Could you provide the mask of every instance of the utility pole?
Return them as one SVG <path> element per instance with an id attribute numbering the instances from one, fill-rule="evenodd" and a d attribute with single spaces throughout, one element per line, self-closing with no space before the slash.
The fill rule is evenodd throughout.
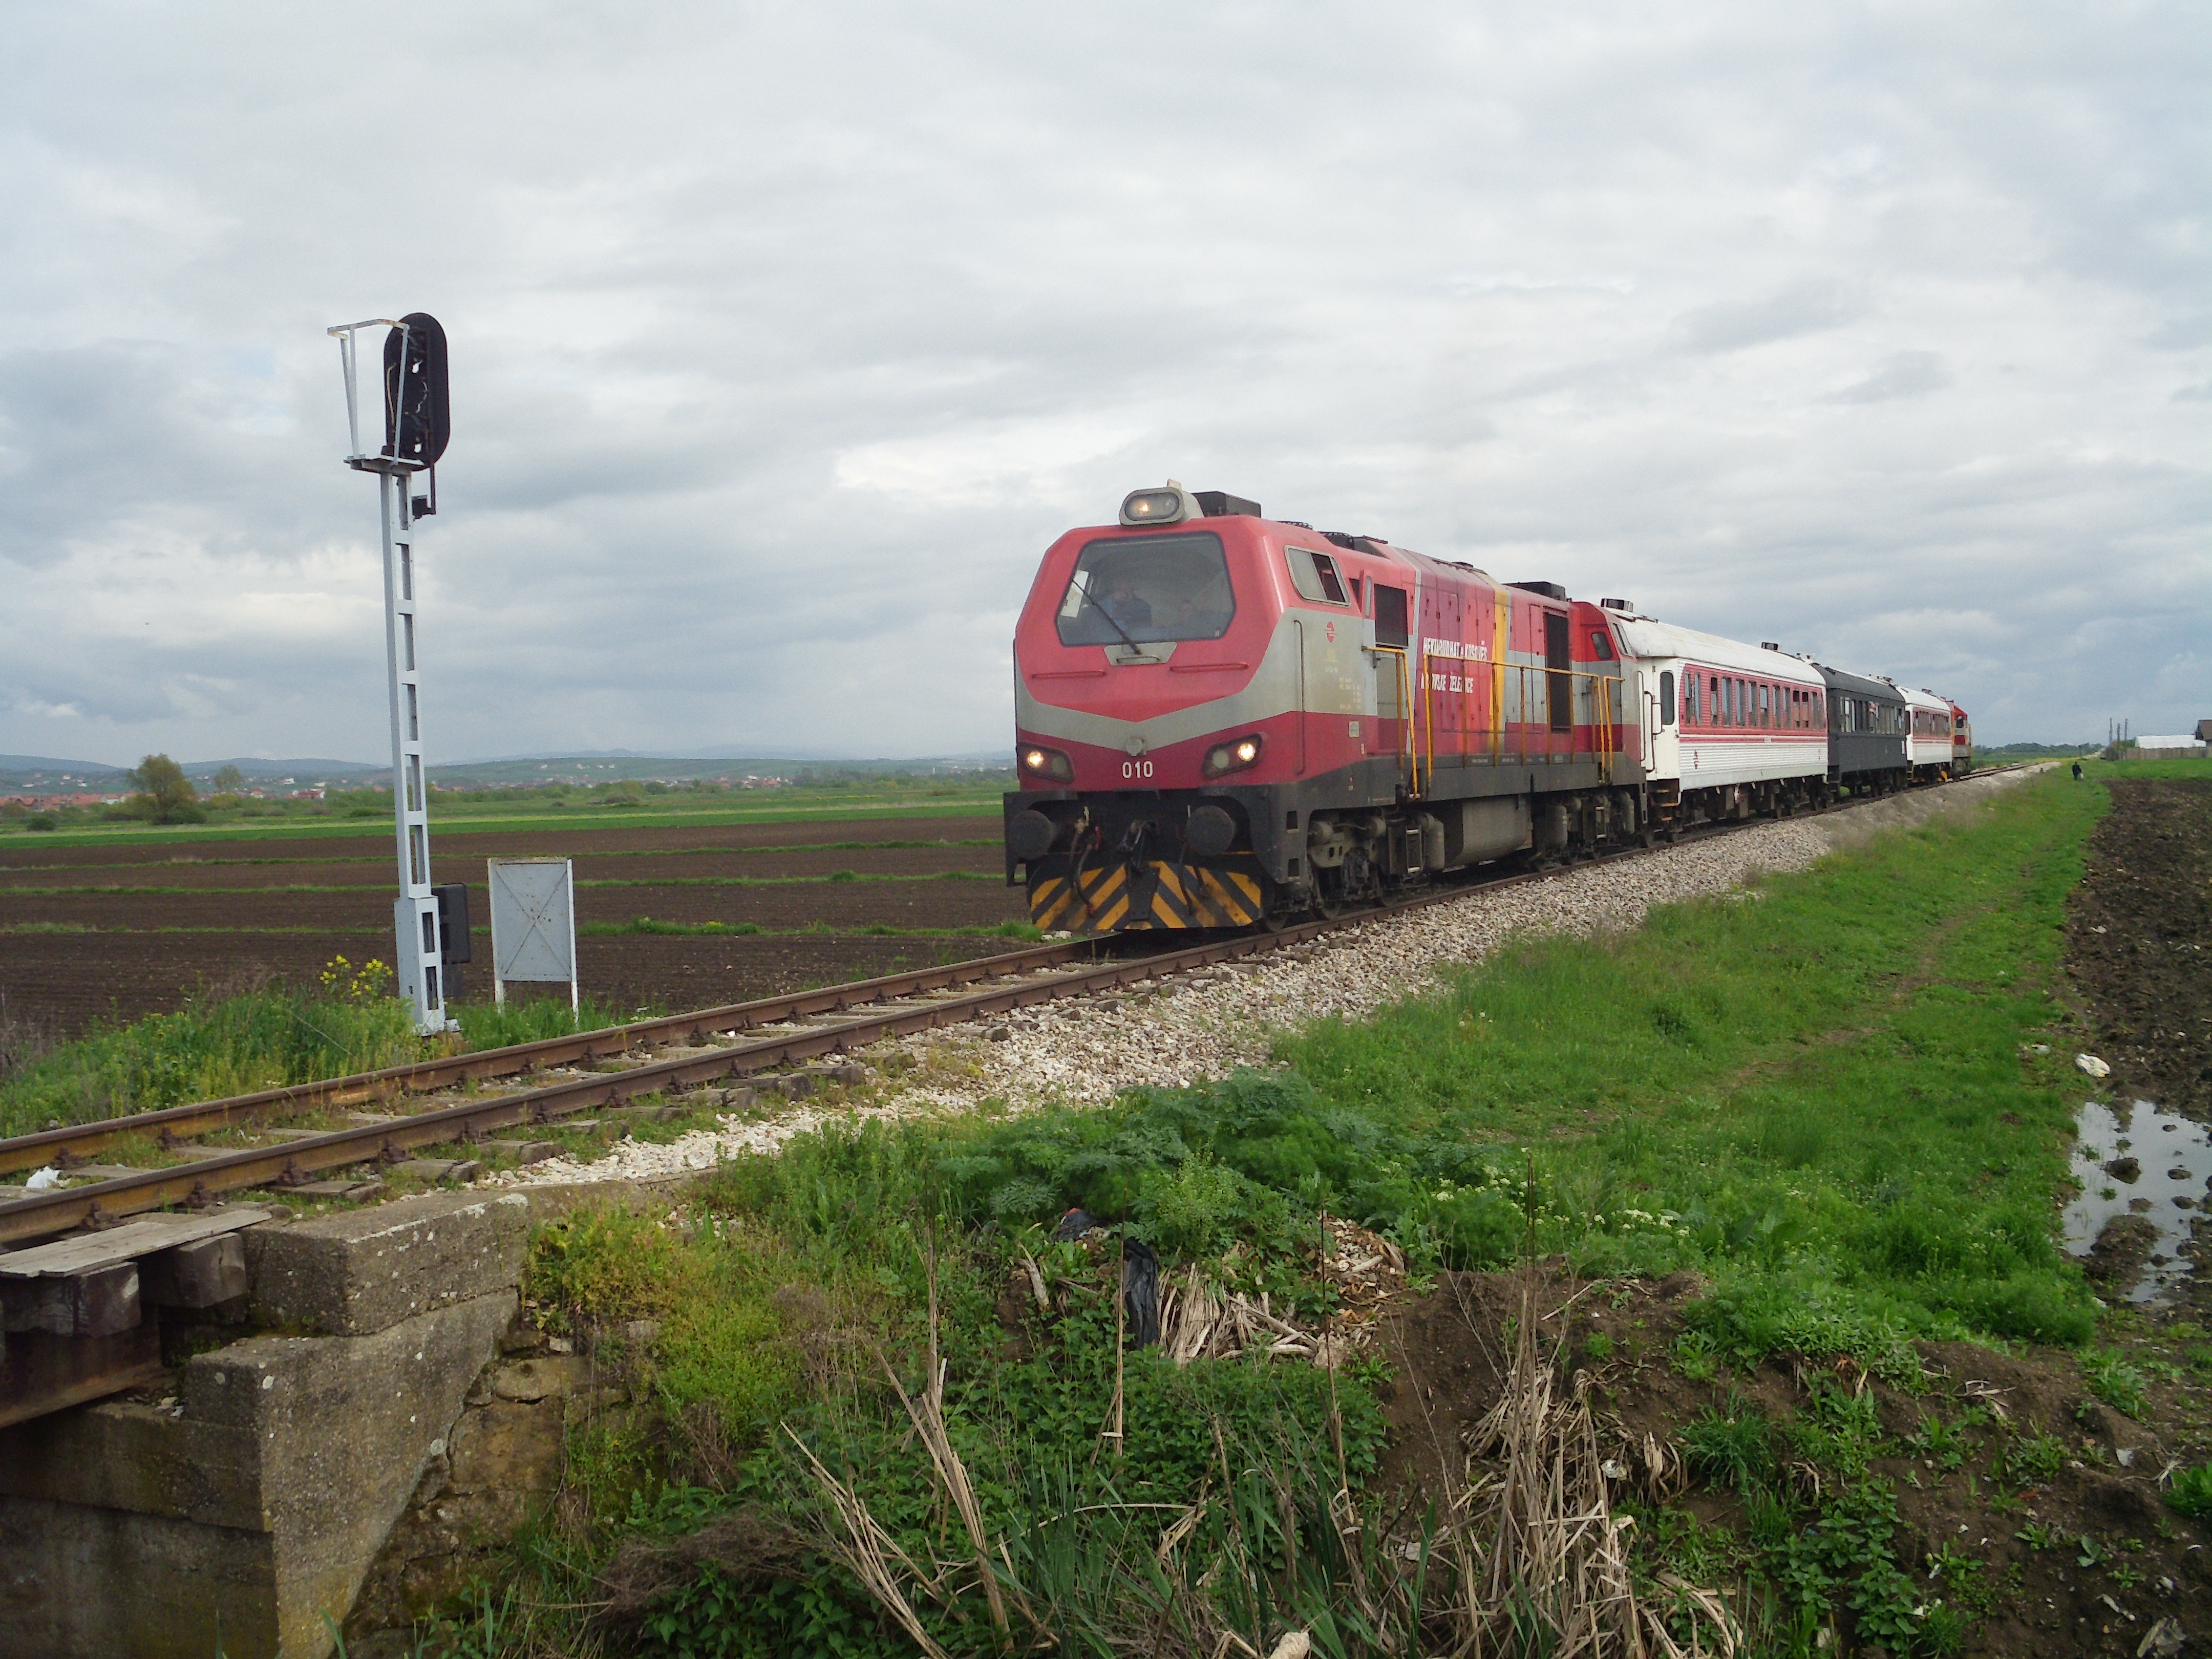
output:
<path id="1" fill-rule="evenodd" d="M 431 884 L 422 732 L 422 710 L 417 635 L 418 575 L 414 554 L 418 522 L 436 512 L 435 465 L 449 437 L 445 336 L 440 325 L 425 313 L 398 319 L 377 319 L 327 330 L 340 343 L 347 398 L 350 449 L 344 464 L 376 478 L 381 523 L 393 793 L 399 893 L 394 905 L 396 964 L 399 994 L 412 1003 L 417 1032 L 427 1036 L 458 1028 L 447 1014 L 448 962 L 468 959 L 465 888 L 457 931 L 443 915 L 453 901 Z M 387 326 L 382 367 L 385 443 L 375 453 L 363 450 L 358 415 L 356 336 L 362 329 Z M 428 494 L 413 495 L 413 478 L 426 475 Z"/>

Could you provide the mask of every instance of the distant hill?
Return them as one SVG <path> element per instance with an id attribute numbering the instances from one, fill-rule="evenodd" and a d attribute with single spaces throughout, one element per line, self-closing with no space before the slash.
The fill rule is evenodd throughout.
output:
<path id="1" fill-rule="evenodd" d="M 0 789 L 60 791 L 74 786 L 114 794 L 128 787 L 125 775 L 131 769 L 101 763 L 53 757 L 0 755 Z M 222 768 L 234 765 L 249 782 L 291 778 L 301 783 L 340 781 L 388 772 L 388 765 L 316 757 L 271 759 L 238 757 L 226 760 L 183 762 L 184 774 L 204 791 Z"/>
<path id="2" fill-rule="evenodd" d="M 225 766 L 234 766 L 247 778 L 308 775 L 334 776 L 371 772 L 389 772 L 389 762 L 376 763 L 318 758 L 264 759 L 254 757 L 236 758 L 184 763 L 185 772 L 196 778 L 204 773 L 210 775 Z"/>
<path id="3" fill-rule="evenodd" d="M 111 766 L 105 763 L 32 756 L 0 755 L 0 774 L 20 772 L 65 772 L 73 776 L 83 776 L 118 773 L 127 769 Z"/>

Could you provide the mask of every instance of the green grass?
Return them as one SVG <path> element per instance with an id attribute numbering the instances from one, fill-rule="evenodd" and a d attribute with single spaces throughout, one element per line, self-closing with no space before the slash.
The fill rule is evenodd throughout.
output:
<path id="1" fill-rule="evenodd" d="M 2072 1105 L 2056 1062 L 2024 1067 L 2020 1046 L 2053 1016 L 2061 908 L 2106 794 L 2056 778 L 2027 782 L 1973 812 L 1764 884 L 1762 901 L 1662 908 L 1635 933 L 1603 940 L 1556 940 L 1515 947 L 1457 980 L 1449 995 L 1404 1005 L 1365 1024 L 1327 1023 L 1284 1043 L 1282 1054 L 1321 1102 L 1411 1146 L 1496 1148 L 1471 1188 L 1432 1205 L 1437 1238 L 1472 1259 L 1488 1250 L 1481 1195 L 1529 1158 L 1546 1196 L 1540 1241 L 1595 1272 L 1658 1273 L 1693 1266 L 1720 1281 L 1709 1315 L 1728 1341 L 1750 1352 L 1788 1345 L 1898 1356 L 1903 1336 L 1978 1333 L 2078 1343 L 2090 1334 L 2094 1309 L 2077 1273 L 2052 1244 L 2053 1197 L 2066 1177 Z M 1416 1156 L 1406 1166 L 1416 1186 L 1441 1171 Z"/>
<path id="2" fill-rule="evenodd" d="M 173 1013 L 157 1014 L 38 1053 L 27 1048 L 0 1081 L 0 1134 L 10 1135 L 376 1068 L 416 1058 L 421 1049 L 405 1006 L 381 995 L 348 996 L 341 984 L 334 995 L 274 988 L 223 999 L 194 999 Z"/>
<path id="3" fill-rule="evenodd" d="M 483 832 L 690 827 L 877 817 L 996 818 L 1000 810 L 999 792 L 963 788 L 899 793 L 866 790 L 842 793 L 777 792 L 778 799 L 738 806 L 726 794 L 681 799 L 653 795 L 649 806 L 610 811 L 594 805 L 539 801 L 461 803 L 434 796 L 432 801 L 433 837 Z M 70 823 L 54 831 L 29 831 L 16 819 L 0 819 L 0 846 L 202 846 L 212 842 L 254 842 L 374 835 L 377 820 L 390 824 L 389 802 L 361 818 L 349 817 L 352 806 L 334 803 L 328 815 L 278 821 L 219 814 L 210 823 L 150 828 L 142 822 L 112 824 Z"/>
<path id="4" fill-rule="evenodd" d="M 512 998 L 505 1003 L 458 1002 L 449 1006 L 449 1013 L 459 1022 L 465 1047 L 472 1051 L 496 1048 L 614 1027 L 660 1012 L 660 1009 L 623 1009 L 585 997 L 575 1011 L 556 996 L 538 996 L 526 999 Z"/>
<path id="5" fill-rule="evenodd" d="M 2155 760 L 2119 760 L 2109 762 L 2087 758 L 2083 763 L 2086 780 L 2190 780 L 2212 782 L 2212 758 L 2182 757 Z"/>

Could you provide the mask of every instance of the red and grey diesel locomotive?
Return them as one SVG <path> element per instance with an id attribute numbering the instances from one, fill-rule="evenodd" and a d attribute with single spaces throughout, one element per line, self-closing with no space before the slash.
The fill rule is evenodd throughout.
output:
<path id="1" fill-rule="evenodd" d="M 1115 525 L 1069 531 L 1046 552 L 1017 628 L 1015 659 L 1018 789 L 1004 799 L 1007 879 L 1027 887 L 1033 921 L 1055 930 L 1250 927 L 1370 903 L 1410 879 L 1520 854 L 1565 858 L 1674 834 L 1687 823 L 1772 813 L 1957 773 L 1972 763 L 1966 714 L 1946 699 L 1831 669 L 1768 644 L 1755 647 L 1658 623 L 1620 600 L 1577 601 L 1552 582 L 1499 582 L 1470 565 L 1431 558 L 1381 540 L 1265 518 L 1256 502 L 1170 483 L 1127 496 Z"/>

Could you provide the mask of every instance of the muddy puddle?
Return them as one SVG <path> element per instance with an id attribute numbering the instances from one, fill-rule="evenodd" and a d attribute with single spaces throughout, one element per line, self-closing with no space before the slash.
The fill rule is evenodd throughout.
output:
<path id="1" fill-rule="evenodd" d="M 2190 1277 L 2195 1262 L 2181 1248 L 2190 1241 L 2192 1220 L 2207 1202 L 2208 1181 L 2212 1181 L 2212 1133 L 2203 1126 L 2139 1100 L 2129 1106 L 2085 1102 L 2078 1115 L 2074 1171 L 2083 1188 L 2063 1212 L 2063 1238 L 2069 1253 L 2085 1259 L 2109 1225 L 2120 1221 L 2100 1255 L 2142 1262 L 2141 1272 L 2125 1293 L 2128 1300 L 2141 1304 L 2160 1298 Z"/>

